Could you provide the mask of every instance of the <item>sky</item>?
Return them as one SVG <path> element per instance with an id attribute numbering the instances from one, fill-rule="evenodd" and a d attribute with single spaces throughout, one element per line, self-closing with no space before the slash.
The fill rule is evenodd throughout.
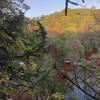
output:
<path id="1" fill-rule="evenodd" d="M 65 0 L 25 0 L 26 3 L 30 6 L 30 10 L 27 11 L 25 15 L 25 16 L 30 18 L 37 17 L 44 15 L 46 15 L 56 12 L 63 10 L 65 7 Z M 82 0 L 69 0 L 72 1 L 76 2 L 83 6 L 85 6 L 85 8 L 90 8 L 94 6 L 94 7 L 99 8 L 100 8 L 100 0 L 84 0 L 86 1 L 84 5 L 82 2 Z M 79 7 L 80 9 L 81 6 L 77 6 L 69 4 L 69 8 L 78 8 Z"/>

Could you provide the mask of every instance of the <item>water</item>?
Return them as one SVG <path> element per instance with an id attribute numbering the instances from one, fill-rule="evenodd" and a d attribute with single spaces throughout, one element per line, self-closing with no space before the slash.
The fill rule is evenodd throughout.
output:
<path id="1" fill-rule="evenodd" d="M 85 93 L 83 92 L 75 86 L 73 86 L 73 90 L 71 92 L 66 94 L 65 96 L 65 100 L 70 100 L 71 98 L 72 97 L 76 99 L 77 100 L 86 100 L 85 97 Z"/>
<path id="2" fill-rule="evenodd" d="M 65 94 L 65 99 L 64 100 L 92 100 L 92 98 L 89 99 L 89 98 L 84 92 L 75 86 L 73 86 L 73 90 L 68 93 Z M 93 96 L 95 96 L 95 92 L 94 92 L 91 90 L 91 91 L 87 93 L 89 93 Z M 73 98 L 75 99 L 70 99 Z M 82 84 L 81 83 L 81 85 L 82 85 Z M 86 90 L 86 92 L 87 92 L 87 91 Z M 88 98 L 88 99 L 87 99 L 87 98 Z"/>

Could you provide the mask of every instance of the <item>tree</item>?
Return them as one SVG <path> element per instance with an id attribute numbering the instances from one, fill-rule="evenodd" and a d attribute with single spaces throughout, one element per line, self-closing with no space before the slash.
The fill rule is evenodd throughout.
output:
<path id="1" fill-rule="evenodd" d="M 66 44 L 69 48 L 69 52 L 75 50 L 76 50 L 77 53 L 77 48 L 81 48 L 79 47 L 74 47 L 74 43 L 76 43 L 80 45 L 79 41 L 73 41 L 73 36 L 69 42 L 69 35 L 67 38 L 68 39 L 66 42 L 65 39 L 59 42 L 63 43 L 61 45 L 57 44 L 57 48 L 56 47 L 51 48 L 51 53 L 47 54 L 46 51 L 48 46 L 46 44 L 46 33 L 43 27 L 40 22 L 33 20 L 32 19 L 30 23 L 28 20 L 27 22 L 25 17 L 24 16 L 24 9 L 25 11 L 29 8 L 28 6 L 24 4 L 24 0 L 20 0 L 12 1 L 7 0 L 3 1 L 0 1 L 0 53 L 0 96 L 4 99 L 6 99 L 7 95 L 14 94 L 17 90 L 20 94 L 21 93 L 17 98 L 19 100 L 19 99 L 24 93 L 31 92 L 37 100 L 40 98 L 46 100 L 50 95 L 52 99 L 53 94 L 54 94 L 54 98 L 59 98 L 59 93 L 61 98 L 62 100 L 63 98 L 62 94 L 60 94 L 59 91 L 63 93 L 65 92 L 64 89 L 66 90 L 65 86 L 68 85 L 67 87 L 70 86 L 66 83 L 69 81 L 72 84 L 78 87 L 79 89 L 92 98 L 96 100 L 98 100 L 98 97 L 96 97 L 90 93 L 88 93 L 92 91 L 91 90 L 95 91 L 88 83 L 87 84 L 88 80 L 82 80 L 83 77 L 81 78 L 76 75 L 82 75 L 84 67 L 81 74 L 81 68 L 76 64 L 77 65 L 71 64 L 75 66 L 76 66 L 74 70 L 71 70 L 76 73 L 69 74 L 66 68 L 65 69 L 66 66 L 63 66 L 63 61 L 69 56 L 65 54 L 67 49 L 68 51 L 68 47 L 62 47 Z M 56 75 L 56 78 L 60 79 L 62 81 L 60 85 L 60 90 L 53 82 L 54 75 Z M 82 88 L 78 81 L 78 79 L 79 79 L 91 89 L 89 92 Z M 87 78 L 91 70 L 87 68 L 84 69 L 86 69 L 85 78 Z M 99 66 L 99 59 L 96 59 L 96 65 Z M 94 47 L 92 53 L 97 53 L 96 49 Z M 89 77 L 89 81 L 90 83 L 92 78 Z M 77 5 L 76 3 L 69 1 L 71 3 Z M 59 23 L 55 25 L 59 27 Z M 72 54 L 69 58 L 73 58 Z M 67 67 L 69 67 L 69 65 L 67 61 Z M 78 56 L 79 62 L 81 62 L 79 58 Z M 57 93 L 55 92 L 58 92 L 57 96 L 55 96 Z M 58 47 L 59 50 L 57 52 Z M 90 59 L 86 59 L 87 61 Z M 75 59 L 77 58 L 76 56 Z M 77 70 L 78 72 L 75 71 Z"/>
<path id="2" fill-rule="evenodd" d="M 23 23 L 27 23 L 27 21 L 25 22 L 24 12 L 30 8 L 24 3 L 24 0 L 15 0 L 17 1 L 9 0 L 2 0 L 4 1 L 0 1 L 0 97 L 4 99 L 6 99 L 6 96 L 9 95 L 15 91 L 23 90 L 27 90 L 31 88 L 34 88 L 33 83 L 35 84 L 34 81 L 38 73 L 38 70 L 40 65 L 37 65 L 38 63 L 40 64 L 41 62 L 41 60 L 44 55 L 46 35 L 46 33 L 44 30 L 44 29 L 40 23 L 36 21 L 34 21 L 38 26 L 38 30 L 33 30 L 30 33 L 24 29 L 22 29 L 27 27 L 23 27 Z M 36 66 L 38 66 L 36 71 L 34 71 Z"/>
<path id="3" fill-rule="evenodd" d="M 83 40 L 82 36 L 75 44 L 76 37 L 73 37 L 71 41 L 71 37 L 67 36 L 62 38 L 55 41 L 58 48 L 57 51 L 58 51 L 59 59 L 58 63 L 60 63 L 60 67 L 58 64 L 55 67 L 56 70 L 54 76 L 54 81 L 56 84 L 67 83 L 69 81 L 72 85 L 72 87 L 75 86 L 84 93 L 86 94 L 87 98 L 90 98 L 94 100 L 98 100 L 99 96 L 99 91 L 95 86 L 95 84 L 97 88 L 99 84 L 99 76 L 94 83 L 93 79 L 94 81 L 94 76 L 98 76 L 98 73 L 100 69 L 99 67 L 98 69 L 99 65 L 99 61 L 98 57 L 95 55 L 99 55 L 99 44 L 98 46 L 99 41 L 97 40 L 100 40 L 96 38 L 97 34 L 87 33 L 89 34 L 82 34 L 86 36 Z M 70 50 L 70 52 L 72 51 L 69 56 L 70 56 L 70 60 L 67 55 L 67 53 L 68 55 Z M 80 47 L 75 47 L 77 48 L 73 47 L 79 45 L 78 46 Z M 70 46 L 67 44 L 68 42 L 70 45 Z M 62 80 L 66 80 L 65 82 Z M 75 53 L 75 54 L 73 53 L 74 51 Z M 66 88 L 68 86 L 67 84 Z M 62 88 L 64 87 L 62 86 L 61 86 Z M 89 42 L 86 41 L 88 40 Z M 78 56 L 77 54 L 78 51 Z M 92 42 L 91 40 L 92 38 Z M 57 59 L 56 62 L 57 63 Z M 62 62 L 62 66 L 61 64 Z M 74 42 L 73 41 L 74 39 Z M 74 46 L 73 45 L 74 43 Z M 70 49 L 71 48 L 73 49 Z M 76 59 L 73 59 L 74 58 Z M 74 68 L 71 68 L 72 67 Z"/>

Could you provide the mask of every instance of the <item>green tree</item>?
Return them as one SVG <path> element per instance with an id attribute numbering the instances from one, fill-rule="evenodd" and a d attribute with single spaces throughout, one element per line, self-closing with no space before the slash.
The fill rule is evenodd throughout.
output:
<path id="1" fill-rule="evenodd" d="M 27 27 L 22 25 L 26 23 L 27 23 L 26 19 L 24 16 L 24 12 L 26 12 L 29 8 L 24 2 L 24 0 L 15 0 L 17 1 L 9 0 L 3 0 L 5 1 L 0 1 L 0 97 L 3 97 L 1 98 L 6 99 L 6 95 L 9 95 L 15 91 L 22 90 L 27 90 L 31 88 L 34 88 L 35 80 L 36 76 L 38 76 L 38 71 L 39 67 L 41 64 L 41 60 L 44 55 L 44 51 L 46 38 L 46 33 L 44 30 L 44 29 L 40 23 L 36 21 L 33 22 L 36 23 L 39 28 L 38 30 L 33 30 L 30 33 L 23 28 L 25 28 Z M 37 70 L 34 69 L 37 67 Z"/>

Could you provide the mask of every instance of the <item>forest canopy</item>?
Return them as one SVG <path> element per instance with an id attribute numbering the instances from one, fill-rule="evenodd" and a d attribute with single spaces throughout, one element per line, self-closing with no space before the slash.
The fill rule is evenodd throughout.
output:
<path id="1" fill-rule="evenodd" d="M 79 5 L 78 4 L 68 0 L 66 0 L 66 9 L 61 12 L 57 12 L 53 14 L 46 16 L 41 16 L 41 18 L 37 20 L 36 18 L 30 19 L 23 16 L 30 7 L 26 4 L 24 0 L 1 0 L 0 3 L 0 100 L 8 100 L 6 99 L 20 100 L 68 100 L 66 99 L 73 100 L 80 100 L 80 93 L 82 93 L 82 99 L 93 100 L 99 100 L 100 96 L 100 84 L 99 86 L 100 80 L 100 33 L 99 35 L 100 29 L 100 9 L 67 9 L 68 2 L 75 5 Z M 74 93 L 78 92 L 78 96 Z M 81 1 L 84 3 L 84 0 Z M 68 12 L 67 14 L 67 10 L 69 10 Z"/>

